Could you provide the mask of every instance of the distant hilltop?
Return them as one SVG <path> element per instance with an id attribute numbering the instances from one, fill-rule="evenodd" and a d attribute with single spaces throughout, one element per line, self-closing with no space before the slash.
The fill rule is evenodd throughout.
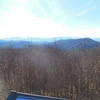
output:
<path id="1" fill-rule="evenodd" d="M 0 46 L 3 47 L 11 46 L 19 48 L 20 47 L 25 47 L 27 45 L 31 45 L 35 46 L 33 45 L 37 46 L 35 45 L 41 46 L 43 45 L 47 46 L 47 45 L 55 48 L 55 47 L 63 50 L 67 50 L 78 49 L 82 49 L 95 48 L 99 48 L 100 46 L 100 42 L 90 38 L 80 38 L 74 39 L 70 38 L 72 39 L 68 38 L 7 38 L 9 39 L 4 39 L 0 40 Z"/>

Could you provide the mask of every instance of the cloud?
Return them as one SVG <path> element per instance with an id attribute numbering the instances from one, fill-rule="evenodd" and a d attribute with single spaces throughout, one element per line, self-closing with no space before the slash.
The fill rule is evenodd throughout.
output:
<path id="1" fill-rule="evenodd" d="M 57 37 L 64 35 L 61 33 L 65 33 L 69 31 L 69 29 L 65 27 L 65 26 L 61 24 L 57 24 L 48 18 L 40 18 L 32 15 L 32 13 L 29 13 L 22 10 L 20 10 L 16 8 L 11 8 L 9 12 L 6 12 L 6 11 L 2 13 L 2 16 L 0 16 L 0 38 L 9 37 L 54 37 L 59 36 Z M 16 13 L 13 12 L 16 11 Z"/>
<path id="2" fill-rule="evenodd" d="M 41 18 L 34 16 L 30 13 L 24 12 L 20 10 L 21 11 L 17 11 L 17 10 L 16 8 L 16 13 L 9 12 L 9 13 L 7 12 L 3 12 L 2 16 L 0 16 L 0 38 L 18 37 L 65 37 L 63 36 L 72 37 L 100 37 L 100 29 L 94 28 L 91 29 L 87 28 L 70 28 L 66 25 L 62 24 L 57 24 L 48 18 Z"/>
<path id="3" fill-rule="evenodd" d="M 12 5 L 9 5 L 9 9 L 6 11 L 0 12 L 0 15 L 3 15 L 1 16 L 0 17 L 0 38 L 11 37 L 58 37 L 63 36 L 68 33 L 70 29 L 64 25 L 63 24 L 59 24 L 58 22 L 58 24 L 48 17 L 38 17 L 32 14 L 30 6 L 25 3 L 28 2 L 29 4 L 28 0 L 25 0 L 25 2 L 18 0 L 16 0 L 14 4 L 14 1 Z M 42 7 L 41 5 L 40 7 L 40 2 L 38 6 L 38 0 L 32 0 L 35 1 L 31 3 L 37 4 L 37 8 L 39 6 L 41 9 Z M 42 9 L 42 10 L 45 14 L 44 9 Z"/>
<path id="4" fill-rule="evenodd" d="M 94 5 L 95 0 L 88 0 L 86 4 L 86 7 L 88 7 L 92 5 L 93 3 Z"/>
<path id="5" fill-rule="evenodd" d="M 87 14 L 91 11 L 95 10 L 97 8 L 88 8 L 86 9 L 85 9 L 76 14 L 76 16 L 82 16 Z"/>
<path id="6" fill-rule="evenodd" d="M 8 10 L 6 11 L 2 11 L 1 9 L 0 13 L 1 17 L 0 15 L 0 38 L 17 37 L 61 37 L 65 36 L 72 37 L 78 36 L 76 37 L 86 37 L 90 36 L 94 37 L 99 36 L 100 29 L 85 29 L 85 28 L 83 29 L 78 27 L 77 29 L 72 28 L 64 24 L 57 23 L 49 18 L 50 17 L 38 17 L 32 14 L 31 9 L 29 5 L 27 5 L 28 0 L 24 1 L 26 2 L 21 1 L 20 6 L 18 2 L 18 6 L 16 3 L 12 5 L 10 5 Z M 77 16 L 82 16 L 86 14 L 95 8 L 89 8 L 84 10 L 83 10 L 78 13 Z M 37 4 L 38 7 L 38 2 L 34 0 L 32 1 L 36 2 L 33 4 Z M 19 0 L 16 1 L 19 2 Z M 42 7 L 41 5 L 40 9 Z M 94 33 L 96 34 L 91 34 Z M 44 10 L 43 8 L 42 10 Z"/>
<path id="7" fill-rule="evenodd" d="M 95 5 L 93 5 L 95 1 L 96 0 L 90 0 L 86 2 L 86 6 L 85 4 L 83 8 L 84 8 L 84 9 L 77 13 L 76 16 L 82 16 L 87 14 L 92 11 L 96 9 L 97 8 L 93 6 Z"/>

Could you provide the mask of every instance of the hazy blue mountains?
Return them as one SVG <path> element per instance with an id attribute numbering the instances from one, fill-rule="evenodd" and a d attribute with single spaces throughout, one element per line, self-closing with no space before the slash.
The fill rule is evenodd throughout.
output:
<path id="1" fill-rule="evenodd" d="M 78 49 L 82 49 L 95 48 L 99 48 L 100 46 L 100 42 L 94 40 L 90 38 L 86 38 L 72 39 L 66 39 L 60 38 L 62 39 L 58 38 L 60 39 L 49 39 L 49 38 L 47 39 L 43 38 L 45 39 L 41 39 L 37 38 L 38 39 L 34 38 L 29 39 L 25 39 L 19 38 L 21 39 L 15 39 L 11 38 L 11 39 L 0 40 L 0 46 L 3 47 L 11 46 L 19 48 L 20 47 L 24 47 L 28 45 L 32 45 L 35 46 L 33 45 L 44 46 L 50 46 L 55 48 L 55 47 L 63 50 L 67 50 Z"/>
<path id="2" fill-rule="evenodd" d="M 96 48 L 100 47 L 100 43 L 96 41 L 89 38 L 83 38 L 79 39 L 74 39 L 62 40 L 56 41 L 53 45 L 57 47 L 58 48 L 65 50 L 78 49 L 85 49 L 92 48 Z"/>

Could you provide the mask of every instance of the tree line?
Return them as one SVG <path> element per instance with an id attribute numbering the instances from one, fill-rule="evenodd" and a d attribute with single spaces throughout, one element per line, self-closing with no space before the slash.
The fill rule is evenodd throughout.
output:
<path id="1" fill-rule="evenodd" d="M 1 79 L 3 79 L 6 84 L 5 87 L 6 87 L 8 91 L 13 90 L 21 92 L 44 95 L 49 96 L 53 96 L 65 98 L 68 98 L 72 100 L 99 100 L 100 96 L 100 48 L 90 49 L 77 50 L 65 51 L 54 48 L 47 46 L 42 47 L 36 46 L 27 46 L 29 47 L 22 48 L 18 48 L 8 47 L 0 48 L 0 73 Z"/>

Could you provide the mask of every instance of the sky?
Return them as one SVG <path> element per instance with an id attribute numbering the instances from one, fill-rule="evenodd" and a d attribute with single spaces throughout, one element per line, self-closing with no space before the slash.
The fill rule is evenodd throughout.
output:
<path id="1" fill-rule="evenodd" d="M 90 37 L 99 38 L 100 36 L 100 0 L 0 0 L 0 38 L 20 37 Z"/>

